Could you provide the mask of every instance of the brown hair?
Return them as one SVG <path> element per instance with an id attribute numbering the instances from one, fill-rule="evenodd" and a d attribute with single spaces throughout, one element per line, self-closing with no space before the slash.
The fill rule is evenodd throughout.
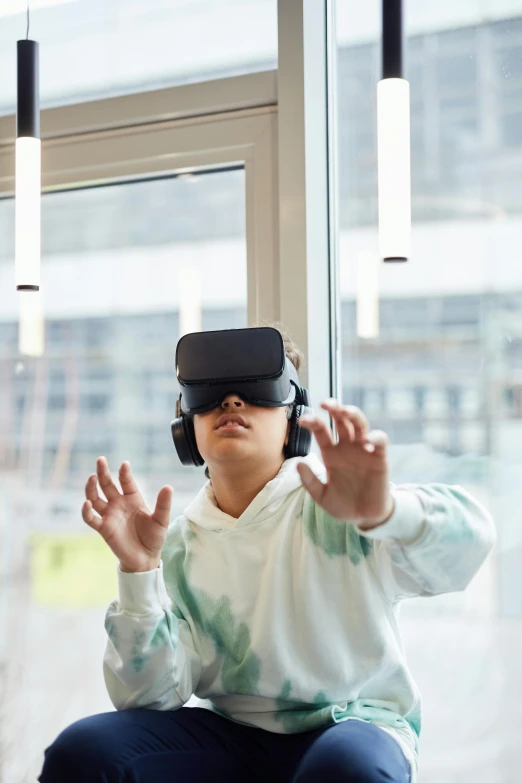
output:
<path id="1" fill-rule="evenodd" d="M 277 329 L 280 333 L 283 339 L 285 354 L 288 360 L 290 360 L 298 373 L 304 360 L 304 356 L 302 352 L 289 334 L 284 324 L 279 321 L 275 321 L 261 320 L 260 322 L 253 324 L 251 328 L 267 326 Z M 293 404 L 286 406 L 287 410 L 287 419 L 290 420 L 293 409 Z M 205 468 L 205 476 L 210 480 L 208 465 Z"/>

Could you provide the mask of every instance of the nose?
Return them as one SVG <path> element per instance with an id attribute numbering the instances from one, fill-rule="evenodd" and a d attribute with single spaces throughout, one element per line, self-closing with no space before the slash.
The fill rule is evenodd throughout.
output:
<path id="1" fill-rule="evenodd" d="M 232 407 L 230 408 L 237 407 L 244 407 L 245 404 L 241 397 L 236 393 L 229 393 L 222 399 L 221 406 L 225 408 Z"/>

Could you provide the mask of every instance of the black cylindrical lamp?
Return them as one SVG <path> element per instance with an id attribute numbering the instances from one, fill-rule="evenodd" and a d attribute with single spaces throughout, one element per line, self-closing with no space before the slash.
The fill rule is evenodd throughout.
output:
<path id="1" fill-rule="evenodd" d="M 403 78 L 403 25 L 402 0 L 382 0 L 382 77 L 377 86 L 378 176 L 379 236 L 380 255 L 385 262 L 399 262 L 407 260 L 411 252 L 411 178 L 410 155 L 410 95 L 409 82 Z"/>
<path id="2" fill-rule="evenodd" d="M 19 350 L 24 355 L 41 356 L 43 352 L 44 335 L 43 312 L 40 284 L 41 228 L 41 155 L 39 89 L 39 44 L 35 41 L 27 39 L 17 41 L 17 126 L 15 148 L 15 266 L 16 288 L 20 295 Z"/>
<path id="3" fill-rule="evenodd" d="M 15 247 L 16 285 L 18 291 L 39 291 L 40 283 L 40 242 L 41 208 L 40 204 L 41 182 L 41 156 L 39 90 L 38 42 L 31 40 L 18 40 L 17 45 L 17 123 L 15 165 Z"/>

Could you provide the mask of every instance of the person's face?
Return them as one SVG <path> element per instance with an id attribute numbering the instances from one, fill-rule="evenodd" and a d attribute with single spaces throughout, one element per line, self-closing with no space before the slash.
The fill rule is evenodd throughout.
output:
<path id="1" fill-rule="evenodd" d="M 194 428 L 198 449 L 211 471 L 213 466 L 238 463 L 245 460 L 261 460 L 265 463 L 277 462 L 284 458 L 283 448 L 288 442 L 290 423 L 287 418 L 287 409 L 283 407 L 263 407 L 247 403 L 235 393 L 229 393 L 218 406 L 210 411 L 194 415 Z M 241 416 L 245 426 L 235 425 L 218 426 L 220 420 L 228 414 Z"/>

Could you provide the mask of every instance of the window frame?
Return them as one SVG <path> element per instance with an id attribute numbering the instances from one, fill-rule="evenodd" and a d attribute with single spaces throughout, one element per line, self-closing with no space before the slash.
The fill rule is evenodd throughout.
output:
<path id="1" fill-rule="evenodd" d="M 41 111 L 42 147 L 42 191 L 114 182 L 183 170 L 241 164 L 245 166 L 246 198 L 247 287 L 247 319 L 249 325 L 262 319 L 283 321 L 305 356 L 300 372 L 301 383 L 309 390 L 312 407 L 332 395 L 340 397 L 340 327 L 337 246 L 336 179 L 334 101 L 335 28 L 334 5 L 326 0 L 313 4 L 278 0 L 278 36 L 279 60 L 277 69 L 45 109 Z M 14 195 L 14 149 L 16 116 L 0 116 L 0 198 Z M 328 423 L 325 411 L 316 411 Z"/>
<path id="2" fill-rule="evenodd" d="M 247 271 L 247 310 L 249 323 L 264 318 L 272 318 L 277 306 L 277 168 L 276 138 L 277 116 L 274 73 L 267 73 L 170 88 L 150 95 L 146 93 L 42 111 L 42 192 L 125 181 L 131 179 L 201 168 L 219 168 L 234 163 L 245 167 Z M 14 139 L 7 129 L 16 119 L 12 116 L 0 118 L 0 196 L 12 196 L 14 192 Z M 162 101 L 177 108 L 167 120 L 159 111 Z M 156 112 L 145 123 L 146 111 Z M 104 116 L 108 127 L 101 128 Z"/>

